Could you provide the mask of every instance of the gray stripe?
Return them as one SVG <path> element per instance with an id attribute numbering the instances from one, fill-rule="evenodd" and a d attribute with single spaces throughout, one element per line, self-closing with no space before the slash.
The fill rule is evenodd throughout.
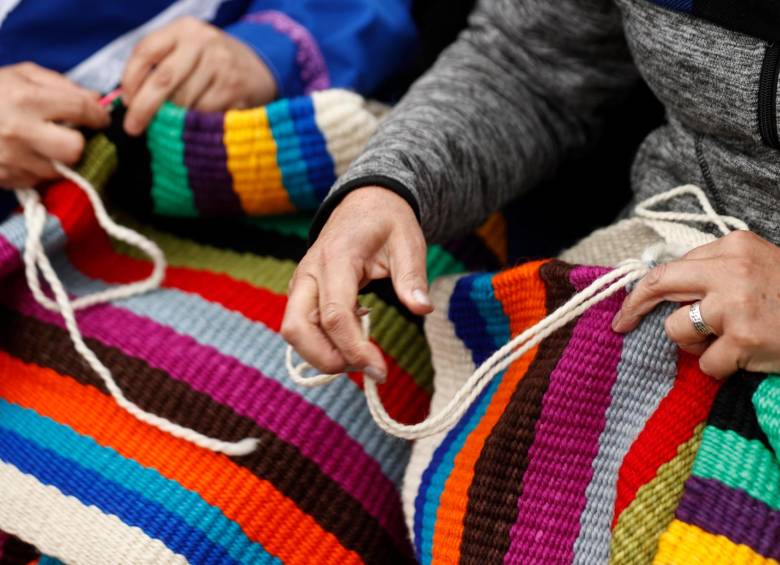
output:
<path id="1" fill-rule="evenodd" d="M 599 439 L 599 451 L 593 462 L 593 478 L 586 491 L 586 506 L 581 516 L 581 530 L 574 547 L 574 563 L 584 565 L 608 562 L 611 536 L 611 524 L 616 495 L 617 479 L 621 463 L 630 447 L 660 402 L 670 391 L 676 376 L 678 353 L 676 345 L 670 342 L 665 334 L 663 321 L 676 307 L 672 304 L 666 303 L 645 318 L 639 328 L 626 336 L 618 371 L 618 377 L 611 394 L 613 400 L 607 411 L 605 427 Z"/>

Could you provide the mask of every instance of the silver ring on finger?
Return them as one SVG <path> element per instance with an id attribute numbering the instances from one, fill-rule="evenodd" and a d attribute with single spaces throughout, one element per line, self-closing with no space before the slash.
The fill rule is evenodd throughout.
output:
<path id="1" fill-rule="evenodd" d="M 701 313 L 701 302 L 699 301 L 692 304 L 689 309 L 689 317 L 696 332 L 703 337 L 708 337 L 716 334 L 712 327 L 707 324 L 704 320 Z"/>

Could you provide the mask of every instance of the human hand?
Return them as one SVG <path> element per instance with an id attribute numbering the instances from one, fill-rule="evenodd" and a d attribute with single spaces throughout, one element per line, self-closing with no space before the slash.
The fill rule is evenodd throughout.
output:
<path id="1" fill-rule="evenodd" d="M 52 179 L 58 176 L 52 164 L 52 159 L 71 165 L 78 161 L 83 151 L 85 140 L 79 132 L 64 124 L 75 126 L 85 126 L 97 129 L 108 125 L 109 117 L 107 111 L 98 104 L 99 95 L 81 88 L 62 75 L 29 62 L 0 68 L 0 166 L 0 186 L 8 188 L 31 187 L 46 179 Z"/>
<path id="2" fill-rule="evenodd" d="M 391 191 L 378 187 L 366 187 L 352 192 L 336 207 L 317 239 L 297 268 L 289 286 L 289 297 L 281 331 L 284 338 L 314 367 L 326 373 L 335 374 L 348 369 L 363 371 L 365 375 L 380 382 L 386 377 L 387 369 L 380 351 L 365 338 L 359 320 L 357 298 L 359 289 L 372 280 L 389 277 L 400 300 L 413 312 L 420 315 L 430 313 L 433 309 L 427 292 L 426 261 L 426 244 L 413 210 L 405 200 Z"/>
<path id="3" fill-rule="evenodd" d="M 205 111 L 223 111 L 234 108 L 244 108 L 268 103 L 275 98 L 277 89 L 274 77 L 266 65 L 250 47 L 214 26 L 194 18 L 184 17 L 147 36 L 137 44 L 126 67 L 122 81 L 123 98 L 128 107 L 124 124 L 125 130 L 131 135 L 138 135 L 145 130 L 154 115 L 165 100 L 170 100 L 180 106 Z"/>
<path id="4" fill-rule="evenodd" d="M 613 324 L 615 331 L 625 333 L 635 328 L 642 317 L 663 301 L 684 302 L 699 301 L 702 318 L 716 333 L 712 336 L 703 336 L 696 331 L 689 316 L 690 306 L 683 306 L 666 319 L 665 328 L 669 338 L 684 350 L 700 356 L 700 367 L 704 373 L 717 378 L 726 378 L 740 369 L 765 373 L 780 372 L 780 248 L 749 232 L 736 231 L 714 242 L 695 249 L 679 260 L 656 267 L 637 286 L 626 299 Z"/>

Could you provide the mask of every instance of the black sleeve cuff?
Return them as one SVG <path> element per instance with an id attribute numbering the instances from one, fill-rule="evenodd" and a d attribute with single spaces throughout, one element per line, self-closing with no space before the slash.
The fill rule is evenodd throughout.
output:
<path id="1" fill-rule="evenodd" d="M 317 211 L 309 232 L 309 246 L 313 245 L 322 229 L 333 211 L 349 193 L 357 189 L 370 186 L 378 186 L 391 191 L 402 197 L 412 208 L 418 221 L 421 219 L 419 205 L 413 193 L 403 184 L 392 178 L 380 175 L 369 175 L 354 179 L 346 183 L 328 196 Z"/>

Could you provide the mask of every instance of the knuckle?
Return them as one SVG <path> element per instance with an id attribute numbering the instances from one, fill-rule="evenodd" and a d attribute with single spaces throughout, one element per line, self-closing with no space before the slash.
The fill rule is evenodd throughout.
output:
<path id="1" fill-rule="evenodd" d="M 729 332 L 729 338 L 739 351 L 752 351 L 758 349 L 761 345 L 762 341 L 760 336 L 754 327 L 750 323 L 740 322 Z"/>
<path id="2" fill-rule="evenodd" d="M 333 303 L 329 304 L 326 304 L 321 311 L 321 323 L 323 328 L 328 332 L 336 332 L 343 328 L 347 320 L 347 316 L 345 311 L 340 305 Z"/>
<path id="3" fill-rule="evenodd" d="M 653 291 L 661 286 L 664 280 L 668 268 L 666 264 L 660 264 L 652 269 L 646 276 L 644 280 L 644 287 L 649 291 Z"/>
<path id="4" fill-rule="evenodd" d="M 737 230 L 723 237 L 724 242 L 732 252 L 739 253 L 748 253 L 753 247 L 757 238 L 753 233 L 747 231 Z"/>
<path id="5" fill-rule="evenodd" d="M 155 85 L 160 88 L 169 88 L 173 83 L 175 75 L 175 70 L 171 65 L 165 64 L 161 64 L 154 70 L 152 78 Z"/>

